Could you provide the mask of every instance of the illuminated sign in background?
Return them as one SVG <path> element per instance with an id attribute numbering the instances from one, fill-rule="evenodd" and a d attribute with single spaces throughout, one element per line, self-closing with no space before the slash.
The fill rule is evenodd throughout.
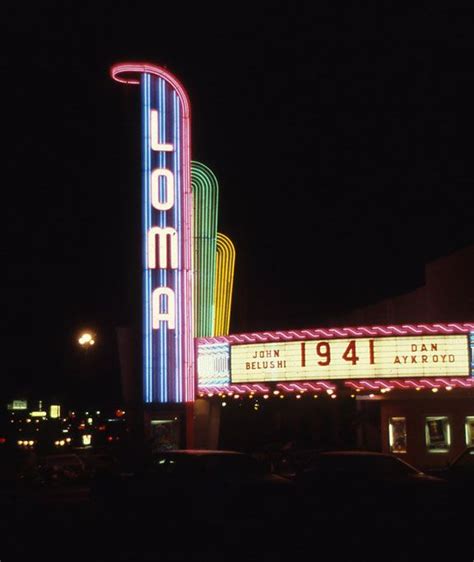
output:
<path id="1" fill-rule="evenodd" d="M 231 347 L 231 379 L 233 383 L 248 382 L 290 381 L 400 377 L 467 376 L 469 372 L 469 349 L 467 336 L 428 336 L 414 337 L 363 338 L 326 340 L 309 340 L 298 342 L 286 342 L 262 344 L 238 345 Z"/>
<path id="2" fill-rule="evenodd" d="M 149 403 L 188 402 L 194 400 L 195 391 L 194 376 L 192 257 L 192 201 L 190 171 L 190 107 L 186 92 L 172 74 L 157 66 L 140 63 L 117 64 L 111 69 L 114 80 L 129 84 L 140 84 L 142 108 L 142 211 L 143 269 L 143 382 L 144 400 Z"/>
<path id="3" fill-rule="evenodd" d="M 8 410 L 26 410 L 27 408 L 27 401 L 21 400 L 15 400 L 7 406 Z"/>

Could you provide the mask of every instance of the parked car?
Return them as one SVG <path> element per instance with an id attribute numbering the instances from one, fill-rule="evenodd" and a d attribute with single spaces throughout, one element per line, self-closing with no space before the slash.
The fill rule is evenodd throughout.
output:
<path id="1" fill-rule="evenodd" d="M 320 453 L 320 450 L 314 449 L 297 449 L 289 448 L 273 454 L 272 463 L 275 473 L 289 478 L 294 479 L 299 473 L 312 466 L 315 460 Z"/>
<path id="2" fill-rule="evenodd" d="M 38 470 L 40 477 L 45 484 L 69 484 L 82 482 L 85 478 L 86 474 L 86 469 L 85 464 L 81 458 L 76 454 L 52 454 L 41 457 L 38 462 Z"/>
<path id="3" fill-rule="evenodd" d="M 176 515 L 184 510 L 207 520 L 247 516 L 275 516 L 288 512 L 286 502 L 291 500 L 291 494 L 294 489 L 294 483 L 288 479 L 269 472 L 264 465 L 250 455 L 234 451 L 210 450 L 172 450 L 155 453 L 143 467 L 130 473 L 112 474 L 96 479 L 91 488 L 92 498 L 112 507 L 119 504 L 127 509 L 143 510 L 153 506 L 163 516 Z"/>
<path id="4" fill-rule="evenodd" d="M 93 478 L 102 473 L 108 474 L 110 473 L 117 472 L 120 468 L 120 463 L 118 458 L 114 455 L 106 451 L 95 450 L 93 451 L 88 451 L 81 454 L 81 459 L 84 463 L 86 474 L 88 478 Z"/>
<path id="5" fill-rule="evenodd" d="M 329 517 L 336 521 L 350 522 L 351 526 L 360 522 L 393 525 L 424 522 L 432 519 L 434 514 L 443 512 L 447 499 L 447 488 L 444 480 L 426 474 L 394 455 L 367 451 L 332 451 L 319 453 L 313 460 L 311 467 L 295 475 L 300 502 L 304 509 L 311 511 L 316 518 Z"/>

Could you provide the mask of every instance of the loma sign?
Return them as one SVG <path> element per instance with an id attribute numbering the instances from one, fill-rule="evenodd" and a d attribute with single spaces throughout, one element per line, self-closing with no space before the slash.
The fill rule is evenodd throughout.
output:
<path id="1" fill-rule="evenodd" d="M 190 170 L 190 107 L 187 95 L 179 82 L 167 71 L 159 67 L 143 63 L 125 63 L 112 66 L 111 76 L 120 83 L 140 85 L 142 112 L 142 191 L 143 327 L 143 381 L 144 401 L 148 403 L 177 403 L 193 401 L 195 396 L 192 302 L 192 200 Z"/>

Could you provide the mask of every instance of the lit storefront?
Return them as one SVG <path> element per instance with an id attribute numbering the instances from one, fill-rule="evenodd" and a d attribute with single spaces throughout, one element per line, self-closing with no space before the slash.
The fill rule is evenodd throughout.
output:
<path id="1" fill-rule="evenodd" d="M 434 466 L 452 458 L 473 442 L 474 390 L 472 351 L 474 344 L 474 323 L 454 323 L 296 330 L 224 336 L 197 339 L 196 360 L 198 376 L 198 393 L 201 398 L 219 396 L 232 398 L 290 396 L 300 397 L 311 395 L 315 398 L 328 395 L 332 398 L 351 398 L 356 401 L 360 413 L 376 404 L 380 418 L 380 446 L 382 450 L 402 455 L 420 466 Z"/>

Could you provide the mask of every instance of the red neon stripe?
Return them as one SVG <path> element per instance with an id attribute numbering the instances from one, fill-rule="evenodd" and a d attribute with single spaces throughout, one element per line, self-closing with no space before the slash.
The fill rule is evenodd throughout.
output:
<path id="1" fill-rule="evenodd" d="M 270 341 L 281 341 L 302 340 L 323 338 L 326 339 L 330 338 L 362 336 L 376 336 L 438 334 L 467 334 L 474 330 L 474 322 L 467 323 L 431 324 L 403 325 L 346 327 L 342 328 L 321 328 L 297 330 L 283 331 L 236 334 L 227 336 L 220 336 L 204 338 L 197 338 L 197 344 L 216 343 L 250 343 Z"/>

